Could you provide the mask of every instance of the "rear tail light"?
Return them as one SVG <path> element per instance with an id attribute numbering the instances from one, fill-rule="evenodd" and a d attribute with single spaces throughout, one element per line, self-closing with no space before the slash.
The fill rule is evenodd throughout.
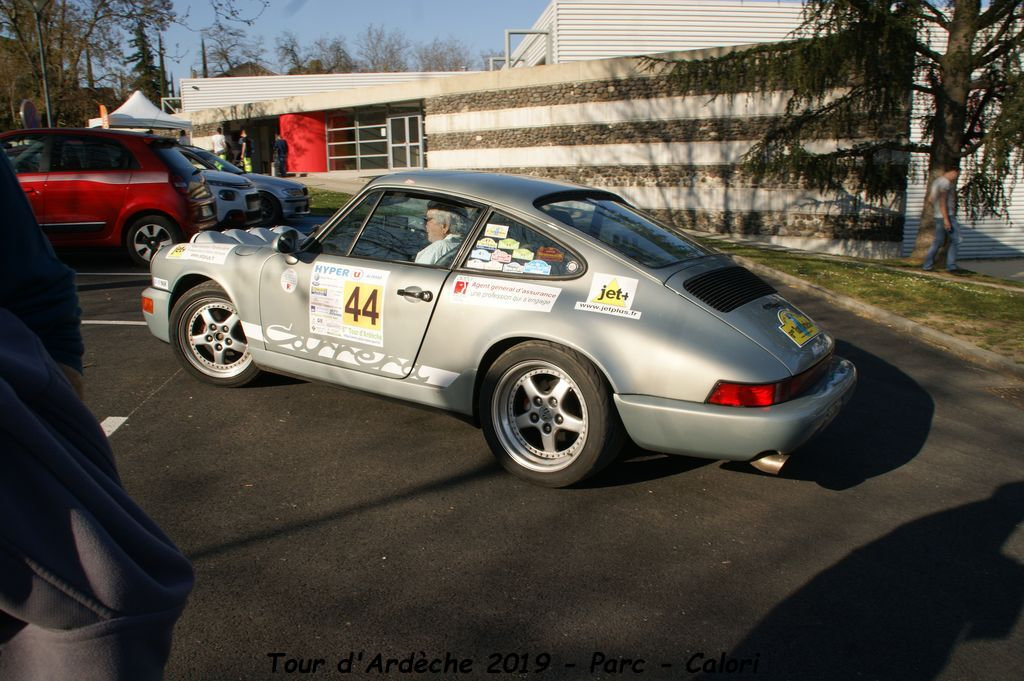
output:
<path id="1" fill-rule="evenodd" d="M 181 194 L 187 196 L 189 186 L 187 181 L 179 175 L 173 173 L 170 178 L 171 182 L 175 189 L 177 191 Z"/>
<path id="2" fill-rule="evenodd" d="M 831 354 L 813 367 L 799 374 L 777 382 L 762 384 L 750 384 L 718 381 L 707 400 L 707 403 L 727 406 L 750 407 L 763 407 L 781 403 L 798 397 L 811 387 L 816 384 L 829 366 Z"/>

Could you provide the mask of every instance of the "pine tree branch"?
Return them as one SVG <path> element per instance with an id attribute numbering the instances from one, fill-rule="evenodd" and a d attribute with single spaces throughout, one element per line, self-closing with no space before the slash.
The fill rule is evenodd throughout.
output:
<path id="1" fill-rule="evenodd" d="M 949 23 L 948 19 L 941 10 L 935 7 L 931 2 L 922 1 L 920 2 L 910 2 L 909 5 L 917 10 L 915 14 L 923 20 L 936 24 L 944 29 L 948 29 Z"/>
<path id="2" fill-rule="evenodd" d="M 1003 43 L 1004 38 L 1008 32 L 1024 19 L 1024 16 L 1015 16 L 1011 13 L 1003 22 L 996 33 L 979 49 L 975 53 L 977 57 L 983 63 L 989 53 Z"/>
<path id="3" fill-rule="evenodd" d="M 976 68 L 981 68 L 989 65 L 1001 58 L 1016 51 L 1020 50 L 1024 43 L 1024 30 L 1012 38 L 993 50 L 986 56 L 976 63 Z"/>
<path id="4" fill-rule="evenodd" d="M 989 28 L 1015 12 L 1020 4 L 1020 0 L 991 0 L 987 9 L 980 14 L 978 18 L 977 27 L 979 32 L 983 31 Z"/>

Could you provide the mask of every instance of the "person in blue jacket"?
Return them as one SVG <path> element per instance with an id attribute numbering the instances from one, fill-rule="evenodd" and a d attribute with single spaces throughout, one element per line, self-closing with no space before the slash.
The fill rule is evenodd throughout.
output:
<path id="1" fill-rule="evenodd" d="M 31 681 L 74 679 L 78 681 L 160 681 L 169 655 L 173 628 L 185 605 L 194 580 L 191 564 L 123 489 L 108 440 L 80 397 L 83 345 L 73 272 L 58 260 L 39 227 L 5 155 L 0 153 L 0 203 L 4 208 L 5 247 L 0 250 L 0 589 L 0 679 Z"/>

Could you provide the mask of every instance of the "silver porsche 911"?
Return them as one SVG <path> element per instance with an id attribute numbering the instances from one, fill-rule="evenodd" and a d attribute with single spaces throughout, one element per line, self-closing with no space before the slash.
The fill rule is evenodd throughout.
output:
<path id="1" fill-rule="evenodd" d="M 514 474 L 543 486 L 571 485 L 600 470 L 615 458 L 629 438 L 646 449 L 706 458 L 750 461 L 764 470 L 777 470 L 788 454 L 829 423 L 852 394 L 857 375 L 851 363 L 834 355 L 833 339 L 759 277 L 636 210 L 613 193 L 570 184 L 517 176 L 469 172 L 419 171 L 379 177 L 308 238 L 286 228 L 203 233 L 189 243 L 163 248 L 152 261 L 152 286 L 143 292 L 143 313 L 153 334 L 171 344 L 186 369 L 199 379 L 223 386 L 245 386 L 263 369 L 450 410 L 474 418 L 499 462 Z"/>

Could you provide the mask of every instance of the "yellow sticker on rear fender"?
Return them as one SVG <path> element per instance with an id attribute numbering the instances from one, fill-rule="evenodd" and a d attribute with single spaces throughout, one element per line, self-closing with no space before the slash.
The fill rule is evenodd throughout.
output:
<path id="1" fill-rule="evenodd" d="M 779 329 L 789 337 L 797 346 L 801 347 L 820 333 L 820 331 L 811 319 L 801 314 L 789 309 L 782 309 L 778 311 L 778 316 L 780 323 Z"/>

